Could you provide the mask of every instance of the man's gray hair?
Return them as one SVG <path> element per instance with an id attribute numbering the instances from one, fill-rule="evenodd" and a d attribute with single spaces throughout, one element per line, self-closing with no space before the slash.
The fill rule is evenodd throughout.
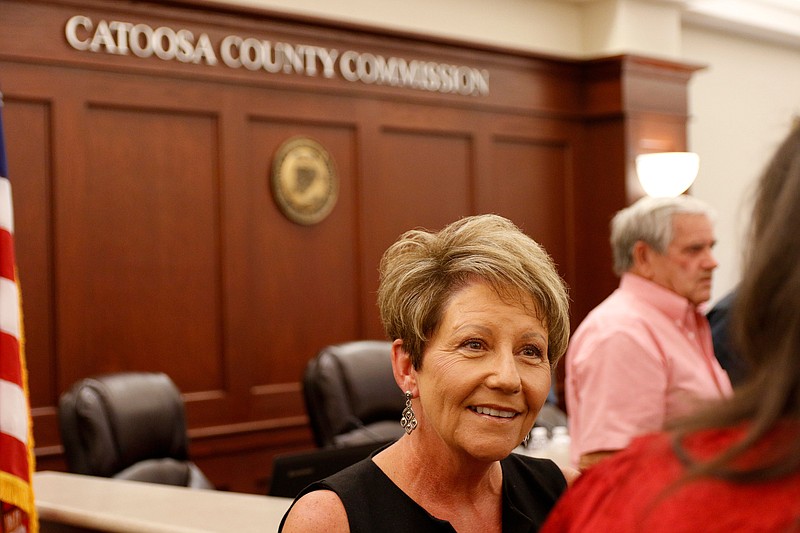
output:
<path id="1" fill-rule="evenodd" d="M 692 196 L 682 195 L 677 197 L 663 198 L 644 197 L 618 212 L 611 221 L 611 235 L 610 239 L 613 256 L 615 273 L 619 276 L 633 268 L 633 250 L 636 242 L 643 241 L 659 253 L 665 253 L 673 237 L 673 216 L 677 214 L 685 214 L 704 215 L 713 221 L 716 215 L 708 204 Z"/>

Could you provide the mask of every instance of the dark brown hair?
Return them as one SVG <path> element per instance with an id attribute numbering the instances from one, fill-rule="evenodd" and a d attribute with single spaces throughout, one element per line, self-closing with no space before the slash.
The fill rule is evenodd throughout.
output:
<path id="1" fill-rule="evenodd" d="M 800 127 L 795 126 L 780 146 L 765 170 L 759 182 L 751 226 L 751 236 L 744 275 L 738 288 L 732 314 L 731 329 L 737 349 L 752 364 L 753 372 L 747 382 L 737 389 L 733 398 L 676 425 L 675 450 L 689 466 L 688 477 L 707 475 L 739 481 L 757 481 L 779 477 L 797 471 L 800 467 L 800 454 L 796 445 L 800 437 L 800 233 Z M 711 460 L 699 461 L 693 458 L 681 444 L 683 438 L 693 432 L 705 428 L 735 427 L 744 424 L 745 430 L 743 438 Z M 795 434 L 791 438 L 783 439 L 766 453 L 759 453 L 759 463 L 742 466 L 737 461 L 780 424 Z"/>

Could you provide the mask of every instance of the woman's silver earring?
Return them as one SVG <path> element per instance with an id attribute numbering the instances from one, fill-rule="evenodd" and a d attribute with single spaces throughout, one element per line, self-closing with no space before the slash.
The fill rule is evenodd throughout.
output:
<path id="1" fill-rule="evenodd" d="M 416 428 L 418 423 L 412 408 L 411 400 L 412 394 L 409 390 L 405 392 L 406 399 L 405 404 L 405 408 L 402 413 L 401 421 L 400 422 L 406 433 L 409 434 Z"/>
<path id="2" fill-rule="evenodd" d="M 521 444 L 524 448 L 527 448 L 531 438 L 531 434 L 532 430 L 528 432 L 524 438 Z"/>

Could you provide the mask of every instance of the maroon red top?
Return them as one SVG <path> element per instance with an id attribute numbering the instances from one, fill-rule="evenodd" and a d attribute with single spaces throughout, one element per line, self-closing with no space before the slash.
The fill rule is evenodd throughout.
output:
<path id="1" fill-rule="evenodd" d="M 630 446 L 587 471 L 563 496 L 550 515 L 540 533 L 579 532 L 625 533 L 630 532 L 664 533 L 689 532 L 800 532 L 800 470 L 785 478 L 759 483 L 742 484 L 707 478 L 676 485 L 685 470 L 675 454 L 670 435 L 658 433 L 636 439 Z M 742 429 L 704 431 L 685 439 L 684 446 L 694 457 L 706 458 L 725 448 L 742 436 Z M 751 461 L 766 454 L 778 443 L 791 445 L 800 454 L 800 429 L 795 423 L 775 432 L 745 461 Z"/>

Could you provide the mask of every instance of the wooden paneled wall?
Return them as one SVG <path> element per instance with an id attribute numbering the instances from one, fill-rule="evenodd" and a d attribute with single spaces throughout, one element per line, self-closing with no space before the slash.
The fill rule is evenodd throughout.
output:
<path id="1" fill-rule="evenodd" d="M 377 264 L 383 250 L 405 230 L 418 226 L 436 229 L 463 215 L 492 211 L 509 217 L 550 251 L 571 288 L 575 323 L 616 286 L 607 242 L 609 217 L 638 193 L 631 179 L 633 157 L 643 151 L 686 148 L 686 85 L 695 67 L 629 55 L 581 61 L 535 55 L 220 6 L 205 2 L 134 2 L 103 0 L 0 0 L 0 86 L 16 215 L 16 243 L 22 290 L 38 469 L 64 469 L 56 418 L 57 397 L 75 381 L 88 375 L 119 370 L 166 371 L 185 395 L 194 458 L 221 489 L 265 492 L 273 454 L 312 446 L 299 380 L 308 359 L 326 344 L 383 336 L 376 308 Z M 67 21 L 78 14 L 98 23 L 119 21 L 204 34 L 215 47 L 228 35 L 451 65 L 463 65 L 489 73 L 489 93 L 475 96 L 349 81 L 338 75 L 293 71 L 276 73 L 109 53 L 108 41 L 95 52 L 73 48 L 65 36 Z M 286 139 L 300 135 L 316 139 L 332 156 L 340 182 L 338 202 L 328 217 L 316 225 L 298 225 L 284 216 L 271 195 L 270 178 L 275 151 Z"/>

